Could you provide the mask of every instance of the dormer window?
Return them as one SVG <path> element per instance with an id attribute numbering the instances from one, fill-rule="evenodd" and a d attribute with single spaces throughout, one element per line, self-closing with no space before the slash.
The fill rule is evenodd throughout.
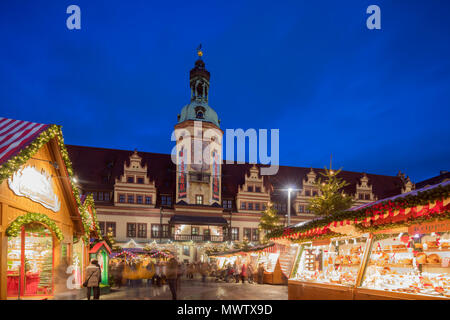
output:
<path id="1" fill-rule="evenodd" d="M 197 120 L 198 119 L 204 119 L 204 115 L 206 110 L 205 109 L 204 107 L 200 106 L 199 106 L 195 108 L 195 112 Z"/>

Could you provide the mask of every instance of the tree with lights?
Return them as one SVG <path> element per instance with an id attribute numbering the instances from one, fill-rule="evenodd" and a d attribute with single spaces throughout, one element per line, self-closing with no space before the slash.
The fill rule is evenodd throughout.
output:
<path id="1" fill-rule="evenodd" d="M 259 225 L 259 230 L 262 231 L 266 231 L 266 233 L 268 233 L 278 228 L 280 224 L 279 221 L 279 217 L 276 209 L 274 209 L 273 204 L 269 202 L 266 208 L 262 213 L 262 214 Z"/>
<path id="2" fill-rule="evenodd" d="M 341 190 L 341 189 L 349 184 L 346 181 L 337 177 L 341 170 L 341 169 L 336 171 L 332 170 L 330 165 L 330 169 L 325 168 L 325 173 L 320 174 L 325 178 L 324 182 L 320 177 L 314 184 L 318 187 L 319 191 L 318 195 L 309 199 L 308 209 L 317 216 L 330 216 L 342 211 L 349 209 L 353 205 L 354 201 L 351 197 L 345 195 Z"/>

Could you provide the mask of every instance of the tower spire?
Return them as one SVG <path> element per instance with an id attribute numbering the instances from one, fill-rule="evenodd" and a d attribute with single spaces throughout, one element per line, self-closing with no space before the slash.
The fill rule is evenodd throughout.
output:
<path id="1" fill-rule="evenodd" d="M 203 51 L 200 49 L 202 49 L 202 45 L 201 42 L 197 48 L 197 54 L 199 58 L 200 60 L 203 55 Z"/>

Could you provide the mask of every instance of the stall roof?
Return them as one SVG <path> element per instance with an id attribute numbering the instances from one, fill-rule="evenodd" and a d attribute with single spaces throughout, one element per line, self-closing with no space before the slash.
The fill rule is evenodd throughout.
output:
<path id="1" fill-rule="evenodd" d="M 90 253 L 97 253 L 100 249 L 101 247 L 105 247 L 105 248 L 108 252 L 108 254 L 111 254 L 111 250 L 107 243 L 103 241 L 101 242 L 99 242 L 96 244 L 94 246 L 89 252 Z"/>
<path id="2" fill-rule="evenodd" d="M 222 217 L 197 216 L 179 215 L 175 215 L 170 218 L 169 224 L 189 224 L 210 225 L 227 225 L 228 223 L 226 219 Z"/>
<path id="3" fill-rule="evenodd" d="M 49 127 L 49 125 L 19 120 L 9 119 L 0 117 L 0 166 L 2 164 L 11 158 L 17 155 L 32 142 L 44 131 Z"/>
<path id="4" fill-rule="evenodd" d="M 439 183 L 434 185 L 428 186 L 405 193 L 375 201 L 370 203 L 361 205 L 350 209 L 348 210 L 354 211 L 359 210 L 366 207 L 370 207 L 374 205 L 385 201 L 392 200 L 399 198 L 401 198 L 412 195 L 416 195 L 420 192 L 423 192 L 428 190 L 433 189 L 439 186 L 443 186 L 442 187 L 446 186 L 450 184 L 450 181 L 444 181 L 446 182 Z"/>
<path id="5" fill-rule="evenodd" d="M 271 247 L 275 245 L 275 243 L 271 242 L 272 243 L 256 246 L 252 247 L 246 250 L 240 249 L 236 249 L 223 252 L 213 253 L 209 254 L 209 256 L 219 256 L 233 254 L 241 252 L 251 252 L 258 251 Z"/>

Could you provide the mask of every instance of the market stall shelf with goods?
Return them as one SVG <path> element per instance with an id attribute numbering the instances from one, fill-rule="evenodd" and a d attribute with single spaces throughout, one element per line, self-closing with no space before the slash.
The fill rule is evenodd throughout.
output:
<path id="1" fill-rule="evenodd" d="M 284 240 L 289 239 L 300 246 L 288 286 L 289 299 L 331 299 L 335 300 L 372 299 L 450 299 L 450 200 L 449 196 L 450 182 L 444 183 L 386 200 L 381 200 L 358 211 L 342 214 L 346 219 L 339 219 L 339 214 L 333 220 L 315 221 L 312 228 L 305 227 L 278 238 Z"/>

